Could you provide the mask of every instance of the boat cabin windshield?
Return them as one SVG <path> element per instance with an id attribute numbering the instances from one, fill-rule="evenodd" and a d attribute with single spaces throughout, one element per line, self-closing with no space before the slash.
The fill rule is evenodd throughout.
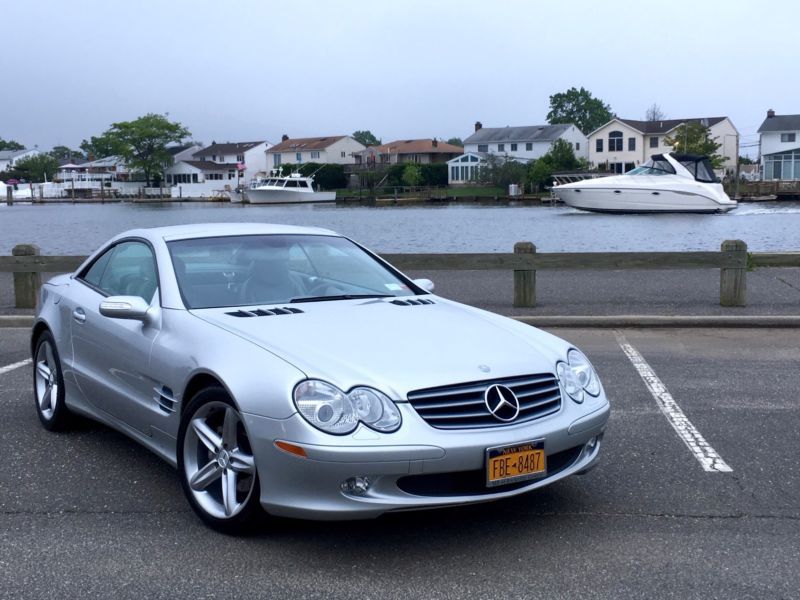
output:
<path id="1" fill-rule="evenodd" d="M 663 158 L 659 158 L 653 157 L 644 164 L 628 172 L 627 175 L 666 175 L 675 174 L 675 170 L 669 162 Z"/>
<path id="2" fill-rule="evenodd" d="M 683 156 L 675 155 L 674 158 L 685 168 L 692 174 L 696 181 L 707 183 L 718 183 L 719 180 L 714 173 L 713 168 L 708 158 L 688 155 Z"/>

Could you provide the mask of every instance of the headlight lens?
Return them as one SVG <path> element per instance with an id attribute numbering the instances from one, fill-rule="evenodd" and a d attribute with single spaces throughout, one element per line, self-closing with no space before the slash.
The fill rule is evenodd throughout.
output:
<path id="1" fill-rule="evenodd" d="M 585 356 L 574 348 L 567 353 L 567 362 L 558 362 L 556 366 L 557 375 L 568 395 L 576 402 L 584 402 L 584 392 L 592 396 L 598 396 L 601 389 L 599 379 L 591 364 Z"/>
<path id="2" fill-rule="evenodd" d="M 300 413 L 309 423 L 326 432 L 336 434 L 345 434 L 354 431 L 360 422 L 381 432 L 393 432 L 400 426 L 401 417 L 396 405 L 387 396 L 376 390 L 364 387 L 358 387 L 347 393 L 328 383 L 317 380 L 306 380 L 297 385 L 294 391 L 294 401 Z"/>

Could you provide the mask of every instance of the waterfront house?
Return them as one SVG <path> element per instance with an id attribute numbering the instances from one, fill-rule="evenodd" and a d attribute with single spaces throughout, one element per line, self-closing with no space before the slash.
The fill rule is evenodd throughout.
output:
<path id="1" fill-rule="evenodd" d="M 463 153 L 463 148 L 435 139 L 426 138 L 420 139 L 398 140 L 376 146 L 370 146 L 361 153 L 361 164 L 396 164 L 409 162 L 422 164 L 435 163 L 443 163 Z"/>
<path id="2" fill-rule="evenodd" d="M 23 149 L 21 150 L 4 150 L 0 151 L 0 172 L 3 172 L 14 166 L 15 162 L 27 158 L 40 154 L 39 151 L 35 149 L 29 150 Z"/>
<path id="3" fill-rule="evenodd" d="M 270 169 L 285 164 L 301 164 L 309 162 L 324 164 L 355 164 L 361 161 L 361 153 L 367 148 L 352 137 L 343 135 L 319 137 L 293 138 L 283 135 L 281 142 L 270 148 L 266 152 L 267 164 Z"/>
<path id="4" fill-rule="evenodd" d="M 239 165 L 244 177 L 249 180 L 265 175 L 268 167 L 265 152 L 271 148 L 269 141 L 261 140 L 252 142 L 214 143 L 193 154 L 193 161 L 208 161 L 219 164 L 226 164 Z"/>
<path id="5" fill-rule="evenodd" d="M 774 110 L 769 109 L 766 118 L 758 130 L 759 136 L 759 151 L 761 168 L 764 180 L 800 180 L 800 114 L 790 115 L 776 115 Z"/>
<path id="6" fill-rule="evenodd" d="M 491 154 L 501 160 L 513 160 L 521 162 L 528 162 L 539 158 L 548 152 L 556 140 L 561 139 L 569 143 L 578 158 L 587 158 L 587 138 L 574 124 L 538 125 L 493 128 L 483 127 L 481 122 L 476 122 L 474 133 L 464 140 L 463 154 L 448 160 L 448 183 L 453 184 L 463 184 L 476 180 L 480 169 Z"/>
<path id="7" fill-rule="evenodd" d="M 685 123 L 701 123 L 709 128 L 711 138 L 721 145 L 718 153 L 725 157 L 724 168 L 728 171 L 735 171 L 738 156 L 739 134 L 729 117 L 716 117 L 673 119 L 664 119 L 656 121 L 645 121 L 617 118 L 611 120 L 588 135 L 589 162 L 593 167 L 617 173 L 627 172 L 649 160 L 652 155 L 671 151 L 672 147 L 665 143 L 666 137 L 673 135 L 678 127 Z"/>

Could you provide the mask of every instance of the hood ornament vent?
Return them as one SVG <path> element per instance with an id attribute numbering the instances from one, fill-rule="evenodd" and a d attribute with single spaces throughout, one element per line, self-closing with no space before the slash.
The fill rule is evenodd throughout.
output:
<path id="1" fill-rule="evenodd" d="M 416 298 L 417 299 L 409 299 L 405 300 L 397 299 L 391 301 L 392 304 L 400 306 L 404 306 L 431 305 L 436 303 L 433 300 Z"/>
<path id="2" fill-rule="evenodd" d="M 280 315 L 300 314 L 305 312 L 297 308 L 291 307 L 277 307 L 275 308 L 265 309 L 245 310 L 241 309 L 236 311 L 224 313 L 230 316 L 238 317 L 242 318 L 247 317 L 258 317 Z"/>

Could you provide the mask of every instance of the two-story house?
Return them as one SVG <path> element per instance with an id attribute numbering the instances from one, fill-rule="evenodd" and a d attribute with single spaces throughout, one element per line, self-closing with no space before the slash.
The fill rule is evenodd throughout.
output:
<path id="1" fill-rule="evenodd" d="M 776 115 L 774 110 L 769 109 L 766 118 L 758 130 L 759 136 L 759 149 L 761 168 L 764 180 L 800 180 L 800 114 L 792 115 Z"/>
<path id="2" fill-rule="evenodd" d="M 462 154 L 464 149 L 459 146 L 440 141 L 435 138 L 398 140 L 366 148 L 361 154 L 361 164 L 394 164 L 410 162 L 422 164 L 435 163 L 442 163 Z"/>
<path id="3" fill-rule="evenodd" d="M 464 140 L 463 154 L 448 161 L 448 182 L 455 185 L 464 184 L 477 179 L 479 171 L 490 154 L 505 160 L 512 160 L 526 162 L 540 158 L 548 152 L 556 140 L 561 139 L 569 142 L 578 158 L 588 158 L 587 137 L 574 124 L 540 125 L 492 128 L 484 127 L 476 121 L 474 133 Z"/>
<path id="4" fill-rule="evenodd" d="M 168 185 L 212 183 L 220 188 L 222 180 L 233 187 L 240 183 L 246 183 L 258 177 L 266 175 L 267 169 L 265 152 L 270 146 L 269 142 L 262 140 L 249 142 L 219 143 L 215 142 L 201 149 L 177 146 L 170 152 L 174 157 L 174 163 L 165 169 L 165 180 Z"/>
<path id="5" fill-rule="evenodd" d="M 673 135 L 679 126 L 688 122 L 700 123 L 708 127 L 713 140 L 721 145 L 718 153 L 726 158 L 724 165 L 725 169 L 731 171 L 735 170 L 738 157 L 739 133 L 728 117 L 708 117 L 704 118 L 674 119 L 654 121 L 644 121 L 615 118 L 589 134 L 589 162 L 594 167 L 617 173 L 627 172 L 649 160 L 652 155 L 671 151 L 672 147 L 664 143 L 667 137 Z"/>
<path id="6" fill-rule="evenodd" d="M 270 170 L 285 164 L 301 164 L 310 162 L 324 164 L 354 164 L 360 161 L 362 153 L 367 147 L 350 136 L 341 135 L 337 136 L 298 138 L 290 138 L 283 134 L 281 142 L 270 148 L 266 152 L 267 165 Z"/>
<path id="7" fill-rule="evenodd" d="M 15 162 L 27 158 L 38 155 L 39 151 L 35 149 L 29 150 L 24 149 L 20 150 L 4 150 L 0 151 L 0 172 L 5 171 L 14 166 Z"/>

